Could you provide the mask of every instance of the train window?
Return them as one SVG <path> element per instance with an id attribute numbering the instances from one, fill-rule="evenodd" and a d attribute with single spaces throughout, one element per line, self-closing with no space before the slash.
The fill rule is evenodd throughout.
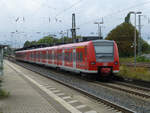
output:
<path id="1" fill-rule="evenodd" d="M 53 60 L 53 53 L 50 53 L 50 59 Z"/>
<path id="2" fill-rule="evenodd" d="M 70 54 L 70 62 L 72 62 L 72 51 Z"/>
<path id="3" fill-rule="evenodd" d="M 60 52 L 59 56 L 59 60 L 62 60 L 62 54 Z"/>
<path id="4" fill-rule="evenodd" d="M 85 56 L 87 56 L 87 47 L 85 47 Z"/>
<path id="5" fill-rule="evenodd" d="M 113 53 L 113 46 L 95 46 L 95 52 L 98 53 Z"/>
<path id="6" fill-rule="evenodd" d="M 64 53 L 62 53 L 62 61 L 64 61 Z"/>
<path id="7" fill-rule="evenodd" d="M 39 56 L 41 60 L 42 55 L 41 51 L 39 55 Z"/>
<path id="8" fill-rule="evenodd" d="M 38 56 L 38 52 L 36 52 L 36 56 L 37 60 L 39 57 Z"/>
<path id="9" fill-rule="evenodd" d="M 52 61 L 53 57 L 53 53 L 50 54 L 50 58 Z"/>
<path id="10" fill-rule="evenodd" d="M 64 60 L 67 61 L 67 53 L 65 53 L 65 57 Z"/>
<path id="11" fill-rule="evenodd" d="M 50 54 L 51 56 L 50 52 L 48 52 L 47 59 L 51 59 Z"/>
<path id="12" fill-rule="evenodd" d="M 65 61 L 69 61 L 69 53 L 65 53 Z"/>
<path id="13" fill-rule="evenodd" d="M 37 57 L 39 60 L 39 52 L 37 52 Z"/>
<path id="14" fill-rule="evenodd" d="M 79 61 L 79 53 L 77 51 L 76 56 L 76 61 Z"/>
<path id="15" fill-rule="evenodd" d="M 80 62 L 84 61 L 83 60 L 83 55 L 81 51 L 80 53 Z"/>

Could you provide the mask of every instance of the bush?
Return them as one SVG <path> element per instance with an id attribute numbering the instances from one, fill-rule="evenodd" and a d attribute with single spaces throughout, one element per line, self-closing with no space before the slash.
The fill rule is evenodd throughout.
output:
<path id="1" fill-rule="evenodd" d="M 10 95 L 9 92 L 5 91 L 4 89 L 0 88 L 0 98 L 8 97 Z"/>
<path id="2" fill-rule="evenodd" d="M 150 81 L 150 71 L 146 68 L 141 67 L 137 67 L 135 71 L 134 67 L 121 66 L 120 68 L 120 72 L 119 72 L 118 76 L 121 76 L 125 78 L 139 79 L 140 80 Z"/>
<path id="3" fill-rule="evenodd" d="M 8 97 L 9 96 L 9 92 L 8 92 L 3 89 L 2 88 L 2 84 L 1 86 L 2 82 L 2 79 L 0 79 L 0 98 Z"/>
<path id="4" fill-rule="evenodd" d="M 150 62 L 150 59 L 147 59 L 147 58 L 143 56 L 140 56 L 136 58 L 137 62 Z"/>

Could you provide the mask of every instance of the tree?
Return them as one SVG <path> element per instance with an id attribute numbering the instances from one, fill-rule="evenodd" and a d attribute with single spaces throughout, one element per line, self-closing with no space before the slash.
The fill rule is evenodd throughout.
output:
<path id="1" fill-rule="evenodd" d="M 123 23 L 119 25 L 110 32 L 106 38 L 106 39 L 111 40 L 117 41 L 116 42 L 118 46 L 120 56 L 133 56 L 134 54 L 134 26 L 132 24 L 128 23 Z M 136 34 L 137 36 L 137 40 L 138 38 L 138 32 Z"/>
<path id="2" fill-rule="evenodd" d="M 116 41 L 116 42 L 118 46 L 120 56 L 124 56 L 126 57 L 133 56 L 134 54 L 134 38 L 135 28 L 132 24 L 124 22 L 125 23 L 123 23 L 119 25 L 110 32 L 106 38 L 108 40 L 112 40 Z M 150 45 L 146 42 L 143 40 L 141 40 L 142 48 L 142 53 L 146 53 L 150 51 Z M 136 31 L 137 44 L 138 46 L 138 37 L 139 39 L 138 31 Z"/>
<path id="3" fill-rule="evenodd" d="M 31 45 L 30 41 L 27 40 L 24 44 L 24 47 L 27 47 Z"/>
<path id="4" fill-rule="evenodd" d="M 50 36 L 46 36 L 44 37 L 36 42 L 38 43 L 36 44 L 45 44 L 52 45 L 56 42 L 53 41 L 56 40 L 52 37 Z"/>
<path id="5" fill-rule="evenodd" d="M 150 53 L 150 46 L 146 41 L 142 40 L 141 42 L 142 46 L 142 52 L 145 53 Z"/>

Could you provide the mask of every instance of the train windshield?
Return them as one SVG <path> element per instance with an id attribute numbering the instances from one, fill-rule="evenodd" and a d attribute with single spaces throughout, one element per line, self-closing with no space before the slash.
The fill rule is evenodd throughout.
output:
<path id="1" fill-rule="evenodd" d="M 114 55 L 114 53 L 113 55 L 114 51 L 113 42 L 95 42 L 94 45 L 96 57 L 96 61 L 99 62 L 112 62 L 114 58 L 113 59 Z"/>
<path id="2" fill-rule="evenodd" d="M 112 54 L 113 52 L 113 46 L 95 46 L 95 52 L 98 53 L 105 53 L 103 54 L 108 53 Z"/>

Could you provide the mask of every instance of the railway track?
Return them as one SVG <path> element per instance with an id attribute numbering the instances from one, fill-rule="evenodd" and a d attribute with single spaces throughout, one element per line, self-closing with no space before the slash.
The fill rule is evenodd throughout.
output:
<path id="1" fill-rule="evenodd" d="M 125 84 L 121 82 L 108 83 L 94 82 L 95 84 L 100 85 L 105 87 L 110 88 L 114 90 L 117 90 L 122 91 L 129 94 L 137 96 L 141 98 L 148 99 L 150 99 L 150 89 L 137 86 L 133 86 L 128 84 Z"/>
<path id="2" fill-rule="evenodd" d="M 141 67 L 150 68 L 150 63 L 142 62 L 144 63 L 141 62 L 136 64 L 137 67 Z M 120 63 L 120 65 L 126 65 L 124 66 L 134 67 L 134 63 L 129 62 L 131 63 L 127 62 L 123 62 L 125 63 Z"/>
<path id="3" fill-rule="evenodd" d="M 136 112 L 125 107 L 118 104 L 112 102 L 106 99 L 101 98 L 96 95 L 89 92 L 87 91 L 89 90 L 84 90 L 76 86 L 70 84 L 66 82 L 60 80 L 54 77 L 46 75 L 48 74 L 40 70 L 36 70 L 33 68 L 31 68 L 25 65 L 22 65 L 21 63 L 13 62 L 29 70 L 37 73 L 53 80 L 66 86 L 78 91 L 79 92 L 87 96 L 92 98 L 93 99 L 97 100 L 97 101 L 106 105 L 116 110 L 120 113 L 120 112 L 123 113 L 134 113 Z"/>

